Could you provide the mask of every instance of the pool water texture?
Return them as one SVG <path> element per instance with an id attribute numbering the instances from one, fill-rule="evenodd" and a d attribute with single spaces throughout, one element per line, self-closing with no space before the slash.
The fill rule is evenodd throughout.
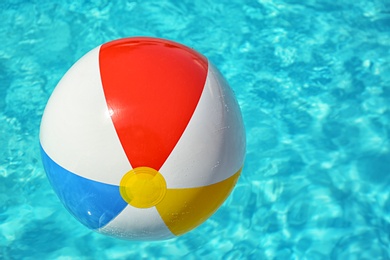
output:
<path id="1" fill-rule="evenodd" d="M 390 5 L 387 0 L 299 1 L 295 0 L 169 1 L 31 1 L 5 0 L 0 3 L 0 194 L 0 259 L 371 259 L 390 259 Z M 234 91 L 242 110 L 247 136 L 247 155 L 242 175 L 231 195 L 214 216 L 192 232 L 172 240 L 156 242 L 134 242 L 115 239 L 92 232 L 71 217 L 54 193 L 45 175 L 40 157 L 38 139 L 40 120 L 46 103 L 56 84 L 73 63 L 89 50 L 105 42 L 127 36 L 152 36 L 170 39 L 194 48 L 208 57 L 223 73 Z"/>

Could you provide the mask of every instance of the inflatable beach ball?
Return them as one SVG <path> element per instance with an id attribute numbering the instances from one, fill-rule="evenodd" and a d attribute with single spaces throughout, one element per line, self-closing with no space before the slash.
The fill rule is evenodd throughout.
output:
<path id="1" fill-rule="evenodd" d="M 40 136 L 42 159 L 47 176 L 54 190 L 68 211 L 85 226 L 98 232 L 119 238 L 135 240 L 150 240 L 167 239 L 181 235 L 200 225 L 214 213 L 229 195 L 239 177 L 243 164 L 245 152 L 245 134 L 240 110 L 232 91 L 217 69 L 202 55 L 187 47 L 167 40 L 141 37 L 116 40 L 102 45 L 89 52 L 73 65 L 60 81 L 49 99 L 42 118 Z"/>

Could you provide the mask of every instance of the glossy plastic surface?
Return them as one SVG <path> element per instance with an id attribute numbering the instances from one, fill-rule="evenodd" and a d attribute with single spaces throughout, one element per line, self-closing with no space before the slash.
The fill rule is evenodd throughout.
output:
<path id="1" fill-rule="evenodd" d="M 166 160 L 185 129 L 194 111 L 202 93 L 207 76 L 208 64 L 207 59 L 189 48 L 169 41 L 150 38 L 119 39 L 101 46 L 99 58 L 100 70 L 104 92 L 114 125 L 125 152 L 133 168 L 146 165 L 158 170 Z"/>
<path id="2" fill-rule="evenodd" d="M 50 182 L 65 207 L 84 225 L 99 232 L 124 239 L 147 240 L 167 239 L 183 234 L 201 224 L 215 212 L 231 192 L 241 172 L 245 154 L 245 133 L 240 111 L 233 93 L 220 73 L 204 56 L 185 46 L 167 40 L 141 37 L 117 40 L 97 47 L 79 60 L 64 76 L 57 86 L 48 102 L 42 119 L 40 138 L 43 162 Z"/>

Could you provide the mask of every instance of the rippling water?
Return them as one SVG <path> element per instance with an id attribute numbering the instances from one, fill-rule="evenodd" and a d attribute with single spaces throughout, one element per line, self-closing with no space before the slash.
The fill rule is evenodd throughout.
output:
<path id="1" fill-rule="evenodd" d="M 390 259 L 390 26 L 390 6 L 387 0 L 299 1 L 292 0 L 224 1 L 57 1 L 5 1 L 0 2 L 0 193 L 0 259 L 128 259 L 151 258 L 172 259 L 184 257 L 193 259 Z M 71 65 L 87 51 L 108 40 L 137 35 L 163 37 L 183 43 L 206 55 L 223 73 L 234 90 L 242 109 L 247 133 L 247 158 L 243 173 L 233 193 L 217 213 L 197 229 L 177 239 L 161 242 L 130 242 L 113 239 L 90 231 L 73 219 L 60 203 L 48 183 L 40 159 L 38 137 L 40 119 L 47 100 L 58 81 Z"/>

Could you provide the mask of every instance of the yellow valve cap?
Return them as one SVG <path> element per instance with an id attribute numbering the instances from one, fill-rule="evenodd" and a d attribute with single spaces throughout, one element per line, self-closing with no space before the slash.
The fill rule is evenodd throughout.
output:
<path id="1" fill-rule="evenodd" d="M 125 174 L 120 183 L 120 193 L 122 197 L 126 202 L 135 207 L 140 208 L 148 208 L 157 205 L 164 197 L 166 193 L 166 183 L 163 176 L 157 171 L 152 168 L 146 167 L 138 167 L 131 170 Z"/>

